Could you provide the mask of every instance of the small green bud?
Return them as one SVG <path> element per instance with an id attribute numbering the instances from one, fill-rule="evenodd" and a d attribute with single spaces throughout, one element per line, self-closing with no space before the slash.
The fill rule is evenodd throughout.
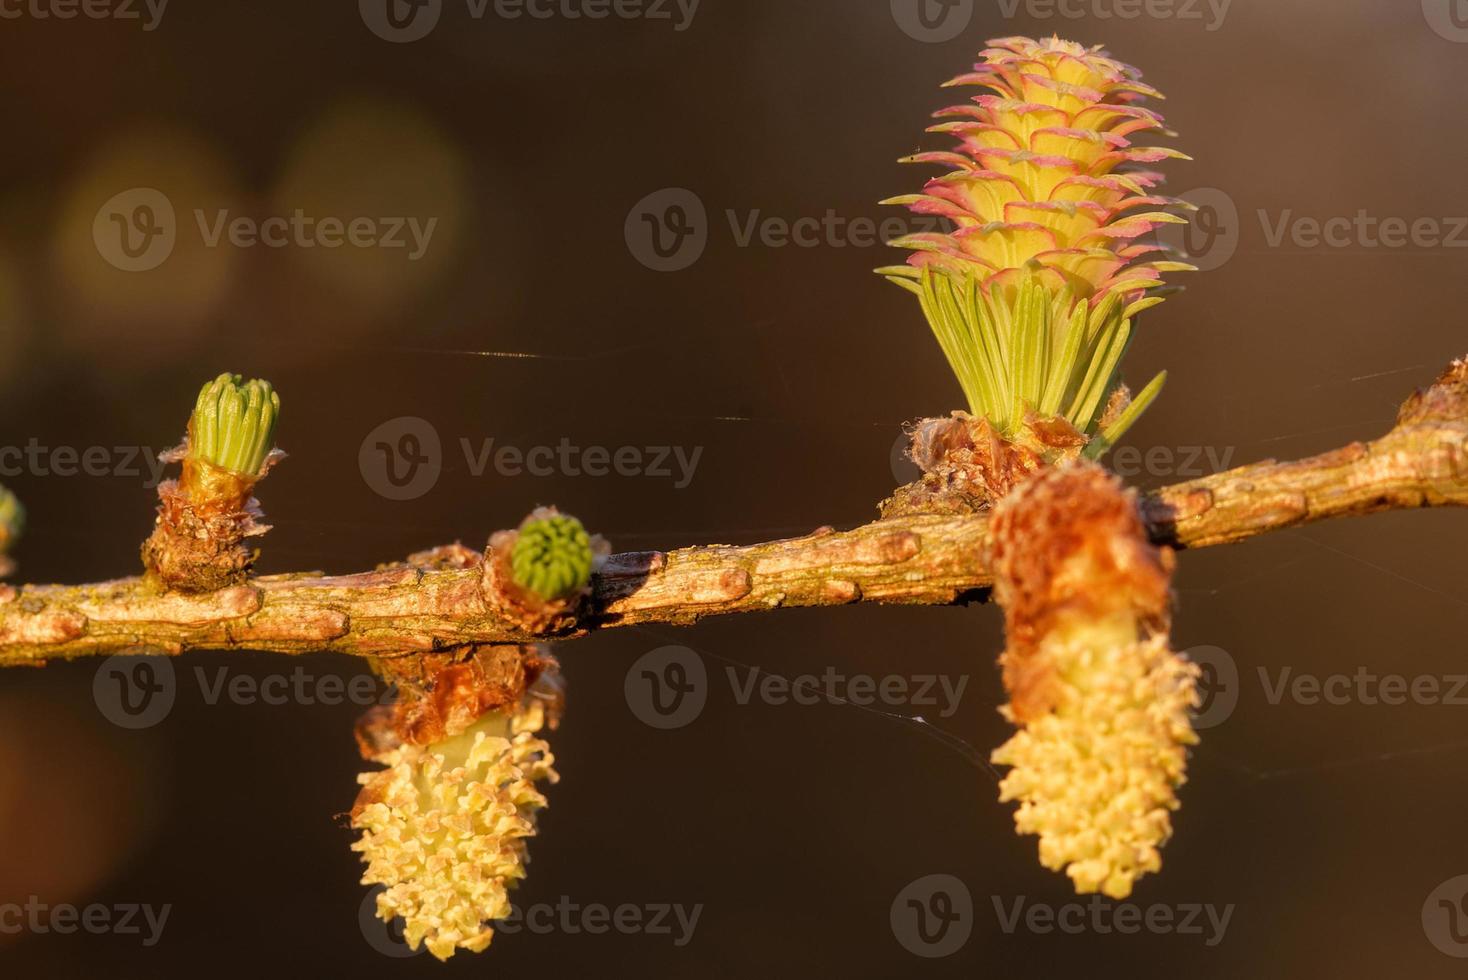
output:
<path id="1" fill-rule="evenodd" d="M 521 527 L 510 557 L 512 576 L 515 584 L 533 593 L 546 602 L 568 598 L 583 589 L 589 583 L 594 559 L 590 538 L 579 520 L 571 516 L 557 515 L 529 521 Z"/>
<path id="2" fill-rule="evenodd" d="M 189 455 L 242 476 L 253 477 L 258 474 L 273 446 L 273 436 L 280 409 L 279 397 L 267 380 L 243 381 L 240 375 L 225 373 L 202 387 L 189 426 Z"/>
<path id="3" fill-rule="evenodd" d="M 6 488 L 0 486 L 0 554 L 4 553 L 23 533 L 25 522 L 25 509 L 13 492 Z"/>

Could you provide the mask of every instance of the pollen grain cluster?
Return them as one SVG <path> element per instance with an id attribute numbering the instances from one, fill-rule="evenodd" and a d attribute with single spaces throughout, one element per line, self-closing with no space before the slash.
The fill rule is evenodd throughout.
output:
<path id="1" fill-rule="evenodd" d="M 426 747 L 405 744 L 379 758 L 388 769 L 359 776 L 363 789 L 351 821 L 363 836 L 354 846 L 368 864 L 362 883 L 385 885 L 376 902 L 379 918 L 402 917 L 406 941 L 414 950 L 424 944 L 437 959 L 448 960 L 459 948 L 479 952 L 488 947 L 495 933 L 490 923 L 510 915 L 509 889 L 525 876 L 528 838 L 536 834 L 536 813 L 547 804 L 535 783 L 557 780 L 550 748 L 537 734 L 546 722 L 546 711 L 540 700 L 528 699 L 518 711 L 488 713 L 463 732 Z"/>
<path id="2" fill-rule="evenodd" d="M 1014 820 L 1019 833 L 1039 835 L 1040 863 L 1052 870 L 1065 870 L 1080 893 L 1101 892 L 1115 899 L 1127 898 L 1140 875 L 1161 870 L 1160 849 L 1172 834 L 1171 813 L 1179 807 L 1175 789 L 1185 780 L 1186 746 L 1197 742 L 1188 718 L 1195 701 L 1195 668 L 1169 650 L 1163 637 L 1125 644 L 1090 643 L 1084 633 L 1045 649 L 1056 670 L 1058 703 L 1052 711 L 1022 728 L 992 756 L 994 763 L 1013 767 L 1001 783 L 1001 802 L 1020 801 Z"/>

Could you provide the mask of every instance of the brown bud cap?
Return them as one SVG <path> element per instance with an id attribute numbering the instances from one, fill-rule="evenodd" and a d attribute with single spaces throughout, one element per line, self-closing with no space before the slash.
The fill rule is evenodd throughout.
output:
<path id="1" fill-rule="evenodd" d="M 257 557 L 257 551 L 246 546 L 246 540 L 269 532 L 258 502 L 251 495 L 254 487 L 285 454 L 277 450 L 270 453 L 259 474 L 249 477 L 217 466 L 204 459 L 186 455 L 183 446 L 164 455 L 165 461 L 183 460 L 182 475 L 178 481 L 166 481 L 157 488 L 160 501 L 154 531 L 142 548 L 142 560 L 150 576 L 168 590 L 198 593 L 214 591 L 245 582 Z"/>
<path id="2" fill-rule="evenodd" d="M 375 760 L 405 744 L 428 745 L 462 733 L 487 713 L 515 710 L 529 696 L 546 703 L 553 728 L 560 711 L 559 667 L 554 657 L 541 646 L 497 645 L 379 660 L 376 667 L 380 675 L 399 690 L 394 706 L 372 709 L 358 723 L 356 737 L 364 758 Z"/>
<path id="3" fill-rule="evenodd" d="M 1137 510 L 1135 493 L 1122 489 L 1121 482 L 1094 463 L 1079 463 L 1040 473 L 997 505 L 990 526 L 990 565 L 996 577 L 995 597 L 1005 610 L 1008 647 L 1001 662 L 1018 721 L 1043 714 L 1053 703 L 1050 667 L 1034 655 L 1041 639 L 1072 623 L 1094 624 L 1116 619 L 1136 622 L 1140 636 L 1166 630 L 1172 553 L 1151 545 Z"/>
<path id="4" fill-rule="evenodd" d="M 915 513 L 968 513 L 986 509 L 1034 472 L 1078 457 L 1089 441 L 1064 418 L 1030 414 L 1012 439 L 1003 438 L 988 420 L 956 411 L 950 418 L 922 420 L 913 427 L 910 456 L 923 472 L 921 480 L 902 488 L 882 506 L 884 518 Z"/>

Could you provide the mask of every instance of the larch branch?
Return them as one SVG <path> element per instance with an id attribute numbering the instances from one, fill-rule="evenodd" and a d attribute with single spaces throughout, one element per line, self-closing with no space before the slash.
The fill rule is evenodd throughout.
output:
<path id="1" fill-rule="evenodd" d="M 531 633 L 497 607 L 483 556 L 454 545 L 390 567 L 348 576 L 293 574 L 251 578 L 243 584 L 197 595 L 166 591 L 141 577 L 83 586 L 0 586 L 0 666 L 39 665 L 49 660 L 122 653 L 177 654 L 191 650 L 247 649 L 293 654 L 327 650 L 366 656 L 404 656 L 476 645 L 573 638 L 598 629 L 645 623 L 690 624 L 709 616 L 769 609 L 858 603 L 951 604 L 983 599 L 992 580 L 986 561 L 989 521 L 984 513 L 894 516 L 843 533 L 824 527 L 805 537 L 743 546 L 709 545 L 673 551 L 611 555 L 600 567 L 574 621 L 550 635 Z M 1163 489 L 1141 499 L 1142 514 L 1156 542 L 1184 549 L 1219 545 L 1310 522 L 1394 509 L 1468 505 L 1468 362 L 1460 362 L 1405 404 L 1396 426 L 1385 437 L 1291 463 L 1262 462 Z"/>

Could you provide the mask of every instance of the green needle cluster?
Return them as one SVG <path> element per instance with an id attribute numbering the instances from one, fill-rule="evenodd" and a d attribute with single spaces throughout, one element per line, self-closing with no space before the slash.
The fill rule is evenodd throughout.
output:
<path id="1" fill-rule="evenodd" d="M 1034 278 L 1020 284 L 1012 308 L 991 301 L 973 278 L 942 275 L 924 269 L 919 279 L 898 282 L 917 295 L 936 336 L 967 397 L 972 415 L 986 417 L 1004 437 L 1015 437 L 1030 410 L 1046 417 L 1063 416 L 1080 432 L 1094 438 L 1087 455 L 1097 455 L 1118 440 L 1160 393 L 1166 374 L 1154 378 L 1122 414 L 1102 428 L 1101 418 L 1120 383 L 1119 368 L 1132 339 L 1133 315 L 1150 300 L 1127 307 L 1119 295 L 1111 294 L 1094 307 L 1064 291 L 1055 296 Z"/>
<path id="2" fill-rule="evenodd" d="M 513 582 L 547 602 L 570 597 L 585 587 L 590 579 L 593 561 L 591 541 L 581 522 L 574 517 L 557 515 L 529 521 L 521 527 L 510 557 Z"/>
<path id="3" fill-rule="evenodd" d="M 202 387 L 190 424 L 189 455 L 242 476 L 253 477 L 258 474 L 273 446 L 273 439 L 280 408 L 279 397 L 268 381 L 260 380 L 243 381 L 240 375 L 224 373 Z"/>

